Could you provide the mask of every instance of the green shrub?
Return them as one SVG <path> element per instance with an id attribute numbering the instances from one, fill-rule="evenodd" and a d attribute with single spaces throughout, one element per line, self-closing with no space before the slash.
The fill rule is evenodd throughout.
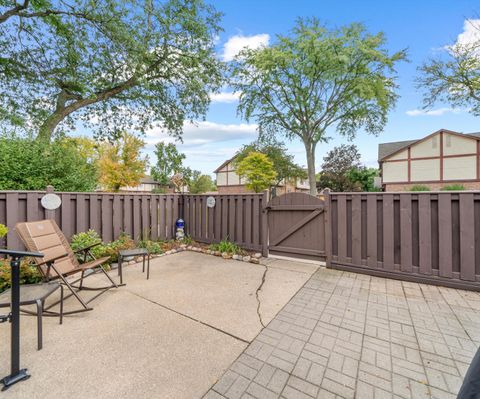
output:
<path id="1" fill-rule="evenodd" d="M 236 244 L 230 241 L 226 238 L 224 239 L 218 243 L 211 244 L 209 247 L 210 250 L 230 253 L 235 254 L 239 254 L 243 253 L 242 249 Z"/>
<path id="2" fill-rule="evenodd" d="M 110 263 L 118 261 L 118 251 L 123 250 L 132 249 L 136 247 L 134 240 L 126 233 L 121 233 L 118 239 L 107 244 L 103 246 L 104 250 L 103 254 L 100 256 L 109 256 L 110 258 L 108 262 Z"/>
<path id="3" fill-rule="evenodd" d="M 42 281 L 42 277 L 36 266 L 30 265 L 28 259 L 22 259 L 20 267 L 20 284 L 32 284 L 37 283 Z M 10 259 L 0 259 L 0 292 L 2 292 L 9 288 L 11 284 L 11 274 Z"/>
<path id="4" fill-rule="evenodd" d="M 122 250 L 135 248 L 135 243 L 126 233 L 121 233 L 118 239 L 107 244 L 103 243 L 92 248 L 91 251 L 95 258 L 110 256 L 108 263 L 117 262 L 118 260 L 118 251 Z M 81 249 L 93 244 L 101 241 L 99 234 L 91 228 L 89 231 L 76 234 L 72 237 L 71 244 L 73 250 Z M 83 252 L 76 255 L 79 261 L 83 262 Z M 93 259 L 89 256 L 87 256 L 87 262 Z"/>
<path id="5" fill-rule="evenodd" d="M 5 225 L 1 224 L 0 225 L 0 239 L 7 235 L 7 234 L 9 230 L 8 229 Z"/>
<path id="6" fill-rule="evenodd" d="M 451 184 L 453 185 L 448 185 L 441 188 L 442 191 L 464 191 L 465 189 L 465 187 L 463 185 L 459 184 Z"/>
<path id="7" fill-rule="evenodd" d="M 186 245 L 192 245 L 194 241 L 189 235 L 185 235 L 182 240 L 182 244 L 183 243 Z"/>
<path id="8" fill-rule="evenodd" d="M 162 247 L 160 242 L 149 240 L 141 240 L 138 245 L 141 248 L 145 248 L 152 254 L 159 254 L 163 253 Z"/>
<path id="9" fill-rule="evenodd" d="M 86 232 L 82 232 L 72 236 L 71 242 L 71 246 L 74 251 L 84 248 L 96 243 L 101 242 L 101 238 L 95 230 L 91 229 Z M 105 250 L 105 245 L 101 244 L 90 249 L 95 258 L 98 258 L 104 256 Z M 85 253 L 81 252 L 77 254 L 77 259 L 81 262 L 83 262 Z M 88 254 L 87 261 L 93 260 Z"/>
<path id="10" fill-rule="evenodd" d="M 410 188 L 410 191 L 430 191 L 430 188 L 428 186 L 424 185 L 417 184 L 419 185 L 415 185 Z"/>

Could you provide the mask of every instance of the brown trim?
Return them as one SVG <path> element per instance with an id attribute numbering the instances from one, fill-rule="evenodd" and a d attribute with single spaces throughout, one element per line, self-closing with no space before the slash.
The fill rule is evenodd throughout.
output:
<path id="1" fill-rule="evenodd" d="M 440 182 L 443 182 L 444 180 L 444 174 L 443 167 L 444 159 L 444 151 L 443 146 L 444 142 L 443 137 L 444 137 L 444 133 L 442 130 L 440 133 Z"/>
<path id="2" fill-rule="evenodd" d="M 480 141 L 477 141 L 477 164 L 477 179 L 480 179 Z"/>
<path id="3" fill-rule="evenodd" d="M 411 179 L 411 146 L 409 146 L 408 149 L 408 180 L 410 183 Z"/>
<path id="4" fill-rule="evenodd" d="M 436 180 L 427 180 L 429 181 L 423 180 L 415 181 L 387 182 L 383 182 L 384 185 L 395 185 L 416 184 L 425 184 L 446 183 L 460 183 L 464 182 L 467 183 L 476 182 L 480 182 L 480 179 L 462 179 L 460 180 L 442 180 L 444 181 Z"/>
<path id="5" fill-rule="evenodd" d="M 381 162 L 383 163 L 404 162 L 409 160 L 409 159 L 413 161 L 420 160 L 430 160 L 439 159 L 442 157 L 440 156 L 431 156 L 427 157 L 415 157 L 407 158 L 392 160 L 386 160 Z M 443 159 L 452 158 L 459 158 L 463 157 L 476 156 L 478 152 L 473 152 L 475 153 L 456 154 L 448 155 L 443 155 Z M 480 141 L 476 143 L 480 143 Z"/>

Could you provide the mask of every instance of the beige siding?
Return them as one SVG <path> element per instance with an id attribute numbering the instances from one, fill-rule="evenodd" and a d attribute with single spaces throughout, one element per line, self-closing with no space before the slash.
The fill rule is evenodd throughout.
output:
<path id="1" fill-rule="evenodd" d="M 383 162 L 382 169 L 383 177 L 382 179 L 383 183 L 394 182 L 404 182 L 408 180 L 408 165 L 407 161 L 400 161 L 398 162 Z"/>
<path id="2" fill-rule="evenodd" d="M 237 185 L 241 184 L 239 176 L 234 171 L 230 171 L 229 173 L 228 171 L 228 185 Z"/>
<path id="3" fill-rule="evenodd" d="M 404 151 L 400 151 L 400 152 L 389 157 L 388 156 L 388 160 L 394 160 L 403 159 L 407 159 L 408 157 L 408 150 L 402 150 Z"/>
<path id="4" fill-rule="evenodd" d="M 444 180 L 465 180 L 476 179 L 476 156 L 471 156 L 467 157 L 445 158 L 444 161 L 443 175 Z"/>
<path id="5" fill-rule="evenodd" d="M 437 134 L 425 140 L 411 146 L 411 158 L 415 158 L 438 156 L 440 155 L 440 139 L 439 134 Z"/>
<path id="6" fill-rule="evenodd" d="M 454 155 L 463 154 L 476 153 L 476 140 L 474 139 L 459 136 L 445 133 L 443 138 L 444 150 L 444 155 Z"/>
<path id="7" fill-rule="evenodd" d="M 411 160 L 411 181 L 415 182 L 430 181 L 440 180 L 440 163 L 439 159 L 433 159 L 429 160 Z"/>
<path id="8" fill-rule="evenodd" d="M 225 172 L 217 172 L 217 179 L 216 177 L 217 182 L 217 186 L 222 186 L 227 184 L 227 179 L 226 181 L 227 173 Z"/>

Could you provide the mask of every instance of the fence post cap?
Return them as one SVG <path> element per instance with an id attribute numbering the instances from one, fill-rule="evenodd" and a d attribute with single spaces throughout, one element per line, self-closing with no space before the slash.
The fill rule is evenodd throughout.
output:
<path id="1" fill-rule="evenodd" d="M 53 193 L 54 191 L 54 187 L 51 185 L 47 185 L 46 190 L 47 193 Z"/>

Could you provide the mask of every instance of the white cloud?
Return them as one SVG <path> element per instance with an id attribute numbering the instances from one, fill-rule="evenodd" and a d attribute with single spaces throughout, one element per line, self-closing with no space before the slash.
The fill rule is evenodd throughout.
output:
<path id="1" fill-rule="evenodd" d="M 210 94 L 210 98 L 213 103 L 232 103 L 237 102 L 239 98 L 241 93 L 239 92 L 235 92 L 237 93 L 223 91 L 219 93 L 212 93 Z"/>
<path id="2" fill-rule="evenodd" d="M 268 46 L 271 37 L 267 34 L 260 34 L 249 36 L 245 36 L 240 34 L 230 37 L 223 47 L 223 52 L 222 57 L 224 61 L 229 61 L 233 60 L 236 55 L 245 47 L 252 49 L 256 49 L 263 46 Z"/>
<path id="3" fill-rule="evenodd" d="M 223 124 L 205 121 L 194 123 L 186 122 L 183 129 L 183 147 L 190 146 L 198 146 L 235 140 L 254 140 L 257 136 L 257 124 Z M 168 143 L 176 141 L 160 128 L 156 128 L 147 132 L 146 143 L 152 145 L 162 141 Z"/>
<path id="4" fill-rule="evenodd" d="M 463 32 L 458 35 L 455 43 L 450 45 L 444 46 L 444 49 L 454 54 L 458 52 L 466 51 L 464 50 L 468 48 L 470 52 L 474 52 L 480 55 L 480 19 L 468 19 L 464 21 L 463 28 Z"/>
<path id="5" fill-rule="evenodd" d="M 448 113 L 458 114 L 466 112 L 468 112 L 468 109 L 456 108 L 442 107 L 444 108 L 440 108 L 432 110 L 426 110 L 418 109 L 410 110 L 406 111 L 406 114 L 410 116 L 441 116 Z"/>

